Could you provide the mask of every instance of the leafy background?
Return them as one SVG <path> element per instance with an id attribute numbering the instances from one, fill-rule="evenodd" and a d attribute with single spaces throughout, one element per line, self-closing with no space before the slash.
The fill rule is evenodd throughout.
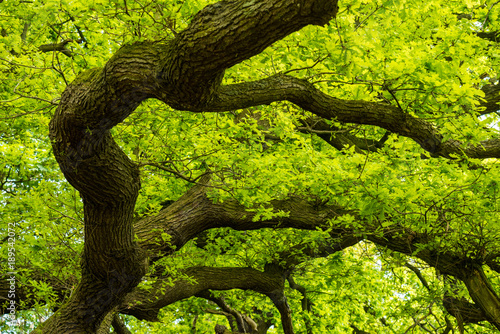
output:
<path id="1" fill-rule="evenodd" d="M 337 151 L 303 127 L 313 116 L 289 103 L 278 103 L 225 114 L 195 114 L 171 109 L 155 101 L 146 101 L 136 112 L 113 130 L 114 137 L 131 159 L 141 164 L 142 187 L 137 206 L 137 218 L 160 211 L 166 200 L 177 200 L 192 184 L 184 179 L 195 179 L 210 170 L 215 186 L 210 194 L 214 201 L 236 199 L 258 213 L 261 219 L 288 214 L 268 209 L 269 201 L 295 195 L 357 209 L 368 219 L 387 229 L 394 223 L 439 236 L 437 248 L 458 251 L 471 257 L 494 256 L 499 248 L 498 160 L 432 158 L 411 140 L 390 133 L 384 147 L 376 152 L 362 152 L 351 146 Z M 188 25 L 194 14 L 208 3 L 203 1 L 4 1 L 0 3 L 0 127 L 1 235 L 6 235 L 7 222 L 15 222 L 18 275 L 21 284 L 32 287 L 33 309 L 20 312 L 25 331 L 49 315 L 52 308 L 63 302 L 52 290 L 56 284 L 71 293 L 79 278 L 79 261 L 83 238 L 83 211 L 78 193 L 64 180 L 53 157 L 48 136 L 48 124 L 64 88 L 80 71 L 102 66 L 120 46 L 140 40 L 167 40 Z M 341 98 L 384 102 L 399 106 L 405 113 L 436 122 L 445 137 L 473 144 L 488 137 L 498 136 L 498 113 L 477 117 L 477 104 L 484 95 L 480 87 L 497 79 L 498 48 L 471 32 L 498 29 L 498 10 L 491 1 L 341 1 L 338 17 L 326 27 L 306 27 L 226 72 L 225 84 L 253 80 L 284 72 L 307 79 L 328 94 Z M 294 274 L 297 282 L 305 288 L 313 304 L 313 312 L 300 311 L 302 295 L 294 289 L 287 291 L 298 333 L 310 322 L 318 332 L 346 333 L 354 326 L 376 332 L 402 333 L 422 318 L 430 327 L 443 326 L 446 315 L 439 300 L 449 282 L 428 265 L 364 242 L 327 258 L 305 258 Z M 195 264 L 249 266 L 259 269 L 289 247 L 301 243 L 319 244 L 327 238 L 323 232 L 269 230 L 240 232 L 227 229 L 207 232 L 206 238 L 211 241 L 205 249 L 197 247 L 195 239 L 165 261 L 174 276 L 181 269 Z M 191 298 L 163 309 L 161 324 L 146 324 L 127 317 L 126 322 L 135 333 L 171 332 L 190 333 L 195 318 L 198 332 L 208 332 L 225 318 L 204 311 L 216 307 L 201 299 Z M 277 325 L 280 317 L 269 301 L 254 292 L 233 291 L 221 293 L 229 303 L 246 313 L 271 312 Z M 332 124 L 367 140 L 378 140 L 386 133 L 377 127 Z M 38 46 L 67 40 L 71 58 L 59 52 L 40 52 Z M 415 273 L 404 266 L 409 263 L 419 267 L 432 288 L 425 290 Z M 355 226 L 362 236 L 364 225 L 348 218 L 332 223 L 332 227 Z M 493 332 L 489 326 L 468 325 L 480 334 Z M 456 13 L 472 14 L 473 20 L 461 20 Z M 465 290 L 458 284 L 454 293 L 467 297 Z M 490 272 L 491 281 L 496 284 L 499 278 Z M 9 329 L 3 324 L 0 329 L 7 333 Z M 270 331 L 279 334 L 279 325 Z"/>

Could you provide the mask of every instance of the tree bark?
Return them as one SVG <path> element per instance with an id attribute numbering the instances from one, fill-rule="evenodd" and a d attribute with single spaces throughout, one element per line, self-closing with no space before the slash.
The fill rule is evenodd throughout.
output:
<path id="1" fill-rule="evenodd" d="M 485 275 L 482 267 L 476 264 L 472 264 L 467 272 L 464 276 L 463 281 L 467 287 L 467 288 L 472 299 L 475 303 L 482 311 L 490 323 L 494 325 L 500 331 L 500 299 L 497 294 L 492 288 L 488 278 Z"/>
<path id="2" fill-rule="evenodd" d="M 480 158 L 500 158 L 500 139 L 487 140 L 474 147 L 466 147 L 454 140 L 443 141 L 438 129 L 427 121 L 413 117 L 390 105 L 361 101 L 346 101 L 328 96 L 303 80 L 284 75 L 278 75 L 258 81 L 221 87 L 224 70 L 260 52 L 273 43 L 309 24 L 325 25 L 337 14 L 337 0 L 259 0 L 254 1 L 225 1 L 207 6 L 194 17 L 188 28 L 166 43 L 144 42 L 124 46 L 101 68 L 85 72 L 66 88 L 50 126 L 50 136 L 55 156 L 65 177 L 80 193 L 83 200 L 85 217 L 85 242 L 82 260 L 82 279 L 69 301 L 35 332 L 40 333 L 97 333 L 110 324 L 104 320 L 128 298 L 145 273 L 147 256 L 142 249 L 167 254 L 173 251 L 172 246 L 180 247 L 200 232 L 209 228 L 228 226 L 238 229 L 253 229 L 275 226 L 277 222 L 252 222 L 235 203 L 220 205 L 208 203 L 203 194 L 191 193 L 169 209 L 136 224 L 140 245 L 134 243 L 133 212 L 140 187 L 139 168 L 123 152 L 113 140 L 110 130 L 133 112 L 144 99 L 156 98 L 174 108 L 198 112 L 207 111 L 214 112 L 231 110 L 278 101 L 287 100 L 328 120 L 378 126 L 414 140 L 433 155 L 450 158 L 454 154 Z M 291 213 L 289 218 L 280 218 L 279 225 L 312 230 L 325 223 L 327 219 L 346 213 L 345 209 L 332 207 L 315 208 L 302 200 L 294 198 L 272 204 Z M 450 273 L 459 276 L 454 254 L 437 256 L 433 254 L 420 252 L 417 256 Z M 374 241 L 406 253 L 413 253 L 398 236 L 385 236 Z M 269 294 L 288 325 L 290 315 L 283 294 Z M 156 227 L 172 236 L 172 244 L 155 245 L 158 235 Z M 482 305 L 492 320 L 497 321 L 496 302 Z M 478 277 L 467 282 L 472 290 L 483 289 Z M 189 206 L 190 212 L 183 211 L 182 203 Z M 495 300 L 496 296 L 489 293 L 485 297 Z M 167 217 L 172 223 L 165 224 Z M 290 334 L 293 329 L 285 327 Z"/>
<path id="3" fill-rule="evenodd" d="M 290 210 L 292 214 L 288 217 L 270 221 L 253 222 L 251 211 L 244 215 L 245 208 L 236 202 L 213 203 L 206 197 L 204 185 L 197 185 L 176 203 L 169 206 L 154 217 L 149 217 L 136 223 L 137 231 L 149 236 L 148 240 L 142 240 L 141 245 L 154 251 L 170 249 L 171 245 L 165 242 L 161 246 L 149 240 L 161 240 L 160 234 L 164 231 L 177 231 L 171 234 L 171 243 L 180 247 L 193 236 L 204 230 L 223 226 L 244 229 L 268 227 L 311 229 L 331 228 L 328 222 L 340 216 L 342 212 L 354 215 L 354 211 L 348 211 L 331 205 L 319 205 L 296 198 L 274 202 L 275 208 Z M 405 229 L 390 229 L 383 231 L 367 222 L 363 222 L 369 240 L 392 250 L 420 258 L 444 274 L 451 275 L 465 282 L 471 296 L 475 303 L 460 303 L 459 308 L 462 319 L 466 323 L 486 320 L 498 327 L 497 316 L 500 309 L 498 297 L 491 287 L 488 279 L 482 271 L 481 261 L 474 262 L 463 255 L 453 253 L 446 249 L 429 248 L 425 245 L 434 243 L 434 239 L 430 236 Z M 264 273 L 248 268 L 218 268 L 197 267 L 186 270 L 186 274 L 195 279 L 195 283 L 183 280 L 177 281 L 174 287 L 162 286 L 161 277 L 157 287 L 151 290 L 158 292 L 167 289 L 158 295 L 137 289 L 127 295 L 119 308 L 122 313 L 133 315 L 140 319 L 154 321 L 161 308 L 183 298 L 188 298 L 208 289 L 221 290 L 238 288 L 249 289 L 268 295 L 279 302 L 279 293 L 283 278 L 279 273 Z M 351 246 L 361 240 L 353 231 L 346 228 L 337 231 L 331 230 L 332 236 L 341 235 L 343 240 L 310 250 L 302 245 L 298 245 L 302 255 L 309 257 L 324 256 Z M 292 268 L 301 261 L 295 256 L 283 254 L 279 256 L 287 268 Z M 449 313 L 457 317 L 457 312 L 453 311 Z M 150 226 L 144 222 L 155 223 Z M 281 308 L 284 312 L 286 317 L 286 308 Z M 297 254 L 292 249 L 291 254 Z M 185 236 L 182 231 L 187 231 Z"/>
<path id="4" fill-rule="evenodd" d="M 201 294 L 205 291 L 210 290 L 226 290 L 235 289 L 252 290 L 269 296 L 284 289 L 284 279 L 281 273 L 268 271 L 263 272 L 250 268 L 225 268 L 203 267 L 192 267 L 183 272 L 189 279 L 178 279 L 173 286 L 165 283 L 165 278 L 160 278 L 153 289 L 154 293 L 148 290 L 137 289 L 132 293 L 127 296 L 120 308 L 121 313 L 135 316 L 138 320 L 158 321 L 158 313 L 160 309 L 177 301 Z"/>
<path id="5" fill-rule="evenodd" d="M 272 43 L 309 24 L 326 24 L 337 12 L 337 1 L 317 0 L 275 0 L 249 2 L 227 1 L 210 5 L 197 14 L 188 28 L 168 43 L 138 43 L 121 48 L 103 68 L 85 72 L 66 88 L 50 126 L 50 136 L 55 156 L 65 177 L 80 193 L 84 203 L 85 223 L 85 243 L 82 264 L 82 280 L 70 300 L 35 332 L 52 333 L 94 333 L 98 331 L 104 319 L 141 280 L 146 268 L 145 256 L 133 240 L 132 215 L 140 184 L 138 169 L 112 140 L 110 129 L 126 118 L 145 99 L 155 97 L 176 108 L 195 109 L 208 104 L 219 86 L 225 69 L 260 52 Z"/>

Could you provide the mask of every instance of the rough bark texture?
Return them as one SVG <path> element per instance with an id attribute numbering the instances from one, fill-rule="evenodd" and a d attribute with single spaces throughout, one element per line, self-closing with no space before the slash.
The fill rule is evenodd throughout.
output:
<path id="1" fill-rule="evenodd" d="M 156 215 L 144 218 L 135 224 L 135 230 L 142 248 L 151 250 L 153 255 L 162 252 L 167 254 L 181 247 L 188 241 L 201 232 L 211 228 L 230 227 L 236 230 L 251 230 L 269 227 L 274 227 L 278 224 L 284 227 L 313 230 L 325 223 L 325 217 L 331 217 L 346 214 L 348 211 L 336 206 L 324 207 L 313 206 L 303 199 L 296 197 L 281 201 L 275 201 L 271 203 L 274 209 L 291 213 L 288 217 L 283 217 L 276 221 L 253 221 L 254 214 L 247 212 L 243 206 L 235 201 L 227 201 L 221 204 L 215 203 L 207 197 L 205 187 L 201 184 L 192 188 L 177 201 Z M 159 230 L 170 235 L 169 243 L 159 243 Z"/>
<path id="2" fill-rule="evenodd" d="M 225 1 L 208 6 L 197 14 L 187 29 L 167 43 L 146 42 L 131 44 L 120 49 L 103 68 L 85 72 L 66 88 L 50 126 L 50 135 L 55 156 L 65 177 L 80 193 L 83 200 L 85 217 L 85 243 L 82 261 L 82 279 L 69 301 L 35 332 L 40 333 L 95 333 L 107 331 L 117 307 L 124 313 L 151 320 L 156 316 L 150 310 L 130 306 L 131 301 L 149 298 L 135 288 L 145 273 L 148 254 L 170 253 L 204 230 L 225 226 L 237 229 L 253 229 L 277 226 L 304 229 L 321 228 L 326 222 L 349 211 L 335 206 L 316 206 L 297 198 L 272 203 L 275 208 L 290 212 L 289 218 L 282 218 L 278 221 L 253 222 L 250 215 L 237 203 L 214 204 L 206 198 L 203 187 L 195 187 L 177 202 L 155 216 L 147 218 L 133 225 L 132 217 L 140 185 L 138 167 L 125 155 L 112 138 L 110 130 L 133 112 L 144 99 L 157 98 L 174 108 L 200 112 L 219 112 L 287 100 L 325 119 L 358 124 L 374 125 L 412 139 L 434 156 L 449 157 L 453 154 L 464 154 L 476 158 L 500 158 L 500 139 L 489 140 L 476 147 L 465 147 L 453 140 L 443 141 L 439 131 L 430 122 L 407 115 L 397 108 L 386 104 L 360 101 L 347 101 L 328 96 L 306 81 L 285 75 L 278 75 L 258 81 L 221 87 L 224 70 L 260 52 L 276 41 L 309 24 L 325 25 L 337 14 L 337 0 L 260 0 L 256 1 Z M 249 268 L 217 268 L 197 267 L 186 272 L 198 283 L 178 282 L 177 289 L 169 289 L 153 306 L 154 312 L 165 305 L 210 289 L 251 289 L 266 294 L 280 311 L 285 333 L 293 333 L 291 317 L 283 291 L 284 275 L 271 266 L 262 272 Z M 425 249 L 416 252 L 417 245 L 427 243 L 430 237 L 403 230 L 396 234 L 389 231 L 368 236 L 369 240 L 397 251 L 416 256 L 439 269 L 464 281 L 477 305 L 489 321 L 499 328 L 500 304 L 486 277 L 478 267 L 464 272 L 465 260 L 456 254 L 443 252 L 439 254 Z M 172 236 L 170 244 L 158 243 L 162 231 Z M 140 244 L 134 242 L 134 232 L 139 236 Z"/>
<path id="3" fill-rule="evenodd" d="M 447 158 L 452 154 L 460 155 L 464 154 L 472 158 L 500 158 L 500 140 L 494 139 L 481 142 L 479 146 L 465 147 L 459 141 L 450 140 L 444 141 L 442 136 L 432 123 L 409 115 L 398 108 L 388 104 L 372 102 L 340 99 L 325 94 L 306 81 L 286 75 L 279 74 L 262 80 L 221 87 L 213 103 L 206 107 L 205 111 L 226 111 L 285 100 L 292 102 L 304 109 L 310 111 L 324 119 L 357 124 L 374 125 L 412 139 L 434 156 L 441 156 Z"/>
<path id="4" fill-rule="evenodd" d="M 491 323 L 500 331 L 500 299 L 496 292 L 494 291 L 481 266 L 475 264 L 469 265 L 469 269 L 463 280 L 468 290 L 471 297 L 475 303 L 480 308 L 487 319 Z"/>
<path id="5" fill-rule="evenodd" d="M 156 284 L 158 294 L 152 294 L 150 292 L 139 289 L 128 295 L 121 307 L 121 313 L 133 315 L 137 318 L 152 321 L 158 321 L 157 315 L 160 309 L 177 301 L 197 295 L 207 290 L 224 290 L 237 289 L 252 290 L 269 296 L 277 293 L 284 289 L 284 279 L 281 273 L 268 271 L 263 272 L 250 268 L 224 268 L 202 267 L 194 267 L 189 269 L 183 273 L 190 277 L 190 280 L 183 279 L 176 281 L 174 286 L 167 286 L 161 278 Z M 166 291 L 163 293 L 158 292 L 160 287 Z"/>
<path id="6" fill-rule="evenodd" d="M 278 0 L 253 2 L 227 1 L 208 6 L 197 14 L 188 28 L 167 44 L 138 43 L 121 48 L 103 68 L 89 71 L 81 75 L 66 89 L 50 126 L 50 134 L 55 156 L 66 178 L 80 193 L 84 203 L 85 223 L 85 243 L 82 264 L 82 280 L 69 301 L 37 331 L 47 333 L 95 333 L 99 330 L 105 318 L 140 281 L 145 272 L 147 258 L 133 240 L 132 220 L 134 207 L 140 186 L 138 169 L 114 142 L 110 134 L 111 128 L 126 118 L 145 99 L 155 97 L 176 108 L 197 110 L 210 103 L 219 87 L 225 69 L 260 52 L 272 43 L 309 24 L 325 24 L 335 15 L 337 8 L 336 1 L 322 1 L 306 0 L 284 1 Z"/>
<path id="7" fill-rule="evenodd" d="M 178 231 L 186 230 L 190 231 L 192 227 L 182 228 L 183 224 L 196 225 L 204 229 L 224 226 L 239 229 L 250 229 L 267 227 L 294 228 L 305 229 L 328 228 L 328 221 L 347 213 L 356 214 L 351 211 L 328 205 L 321 206 L 299 199 L 291 199 L 273 202 L 274 208 L 282 208 L 286 205 L 287 210 L 291 210 L 290 217 L 272 221 L 252 222 L 252 214 L 247 212 L 247 216 L 243 215 L 244 207 L 235 202 L 228 201 L 223 204 L 215 204 L 207 199 L 204 193 L 204 187 L 200 185 L 195 187 L 175 204 L 168 207 L 155 216 L 136 223 L 137 231 L 150 231 L 151 227 L 159 231 L 172 231 L 169 226 L 175 226 Z M 475 303 L 459 304 L 462 314 L 468 313 L 475 316 L 464 317 L 464 321 L 474 323 L 487 320 L 496 326 L 500 325 L 495 314 L 500 308 L 496 305 L 500 299 L 491 288 L 489 280 L 480 269 L 481 260 L 473 260 L 461 254 L 444 249 L 437 249 L 427 246 L 437 241 L 434 236 L 415 232 L 407 229 L 390 228 L 381 232 L 379 226 L 363 222 L 368 240 L 392 250 L 417 257 L 439 270 L 443 274 L 451 275 L 465 282 L 471 296 Z M 348 247 L 362 240 L 353 230 L 344 229 L 330 232 L 336 241 L 310 252 L 304 245 L 299 245 L 302 255 L 309 257 L 324 256 Z M 159 299 L 154 305 L 140 298 L 133 299 L 143 301 L 135 306 L 156 314 L 160 308 L 178 300 L 168 293 L 158 297 Z M 233 287 L 246 289 L 240 284 L 253 284 L 238 274 L 238 268 L 226 268 L 225 278 L 235 275 L 240 283 Z M 298 257 L 284 254 L 280 257 L 286 264 L 286 268 L 291 268 L 301 261 Z M 174 245 L 184 245 L 184 238 L 178 233 L 173 233 L 171 241 Z M 128 315 L 137 312 L 132 306 L 126 306 Z M 174 291 L 185 291 L 181 281 Z M 196 204 L 183 202 L 187 199 L 197 199 Z M 158 246 L 144 244 L 145 247 L 158 250 Z M 145 222 L 155 221 L 155 225 L 141 225 Z M 213 284 L 213 279 L 206 278 L 206 284 Z M 214 284 L 206 289 L 217 289 Z M 228 213 L 232 213 L 229 219 L 225 219 Z M 193 296 L 188 293 L 181 298 Z M 195 285 L 188 289 L 198 289 Z M 249 288 L 255 291 L 260 291 L 255 288 Z M 221 217 L 220 221 L 213 217 Z M 290 254 L 298 254 L 292 250 Z M 335 238 L 342 235 L 340 240 Z"/>
<path id="8" fill-rule="evenodd" d="M 188 226 L 198 226 L 200 230 L 223 226 L 246 229 L 269 227 L 312 229 L 319 228 L 329 228 L 327 222 L 348 211 L 341 211 L 338 207 L 325 205 L 320 206 L 303 200 L 293 199 L 273 203 L 278 207 L 286 205 L 293 208 L 293 215 L 286 219 L 253 223 L 250 217 L 243 216 L 244 207 L 235 202 L 228 201 L 223 204 L 215 204 L 206 197 L 203 184 L 195 187 L 182 199 L 163 210 L 157 216 L 147 218 L 135 224 L 137 231 L 149 232 L 152 239 L 157 238 L 164 231 L 173 231 L 172 226 L 182 232 L 184 224 L 188 224 L 186 230 L 196 229 Z M 498 326 L 496 318 L 498 298 L 491 288 L 488 279 L 480 269 L 480 261 L 475 262 L 461 255 L 444 250 L 429 249 L 425 246 L 434 241 L 431 236 L 404 229 L 390 229 L 381 233 L 378 226 L 371 226 L 365 222 L 368 239 L 393 250 L 418 257 L 436 268 L 442 273 L 456 277 L 467 283 L 467 287 L 475 303 L 450 303 L 449 299 L 445 299 L 445 304 L 453 316 L 460 315 L 464 322 L 474 323 L 486 320 Z M 279 305 L 284 278 L 283 274 L 277 271 L 262 272 L 249 268 L 222 268 L 194 267 L 185 271 L 188 276 L 195 279 L 195 283 L 185 280 L 178 280 L 173 287 L 163 284 L 161 276 L 154 291 L 160 292 L 163 288 L 165 292 L 157 295 L 138 289 L 128 294 L 119 307 L 121 313 L 133 315 L 141 319 L 154 321 L 160 309 L 178 300 L 201 294 L 208 289 L 221 290 L 238 288 L 249 289 L 267 295 Z M 303 245 L 299 245 L 303 256 L 310 257 L 327 255 L 353 245 L 362 239 L 356 236 L 355 231 L 343 230 L 331 231 L 333 238 L 331 243 L 310 251 Z M 284 253 L 280 257 L 288 269 L 292 268 L 302 260 L 296 256 L 288 256 Z M 181 246 L 186 241 L 181 232 L 172 234 L 172 243 Z M 234 213 L 230 219 L 222 223 L 214 217 L 215 212 L 224 218 L 224 212 Z M 159 247 L 144 241 L 141 246 L 157 251 Z M 154 230 L 150 230 L 143 222 L 155 221 Z M 198 199 L 194 204 L 185 205 L 186 198 Z M 284 321 L 288 321 L 286 308 L 282 308 L 284 315 Z M 289 254 L 299 254 L 292 249 Z M 171 249 L 164 246 L 163 251 Z M 199 212 L 193 209 L 201 207 Z M 338 235 L 344 238 L 338 240 Z"/>

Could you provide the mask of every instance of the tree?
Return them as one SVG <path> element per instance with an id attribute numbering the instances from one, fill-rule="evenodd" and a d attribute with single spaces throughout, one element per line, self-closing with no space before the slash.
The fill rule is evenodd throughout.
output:
<path id="1" fill-rule="evenodd" d="M 157 321 L 161 316 L 180 326 L 189 320 L 189 331 L 215 329 L 215 333 L 318 332 L 448 332 L 470 328 L 487 333 L 500 329 L 498 190 L 499 167 L 497 54 L 498 3 L 485 1 L 379 1 L 283 0 L 231 1 L 213 3 L 98 1 L 87 4 L 67 2 L 0 3 L 0 14 L 8 19 L 2 28 L 2 159 L 1 186 L 3 197 L 2 242 L 11 252 L 1 287 L 4 297 L 12 291 L 11 276 L 15 276 L 15 297 L 5 298 L 4 315 L 13 301 L 19 313 L 48 312 L 50 316 L 33 333 L 109 333 L 126 333 L 135 320 Z M 219 318 L 215 323 L 199 324 L 206 313 Z"/>

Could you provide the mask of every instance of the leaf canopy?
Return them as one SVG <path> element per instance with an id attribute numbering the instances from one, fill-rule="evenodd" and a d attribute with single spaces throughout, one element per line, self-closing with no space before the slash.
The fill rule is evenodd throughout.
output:
<path id="1" fill-rule="evenodd" d="M 134 243 L 148 255 L 149 267 L 111 309 L 102 314 L 117 333 L 122 320 L 133 333 L 212 331 L 218 323 L 241 333 L 243 324 L 265 327 L 260 333 L 355 333 L 378 332 L 447 333 L 454 330 L 489 334 L 500 328 L 499 269 L 500 234 L 498 77 L 500 5 L 493 1 L 346 0 L 338 3 L 339 8 L 326 25 L 310 25 L 261 37 L 262 49 L 244 56 L 216 55 L 207 64 L 195 57 L 196 62 L 170 71 L 179 76 L 176 88 L 160 89 L 170 78 L 159 69 L 152 89 L 149 63 L 165 61 L 178 50 L 171 63 L 180 62 L 206 38 L 225 29 L 243 36 L 237 44 L 213 41 L 212 50 L 236 47 L 254 36 L 241 27 L 210 19 L 237 2 L 242 21 L 274 20 L 252 16 L 266 1 L 233 2 L 191 1 L 25 1 L 5 0 L 0 2 L 0 169 L 2 251 L 12 248 L 8 236 L 14 230 L 17 315 L 22 331 L 33 329 L 62 307 L 63 311 L 82 292 L 87 273 L 83 268 L 94 259 L 89 255 L 94 198 L 86 193 L 88 181 L 76 181 L 87 167 L 69 171 L 55 135 L 49 123 L 70 109 L 69 104 L 112 74 L 133 87 L 125 93 L 151 89 L 139 100 L 123 99 L 129 114 L 79 124 L 83 139 L 97 135 L 106 122 L 114 140 L 140 174 L 140 185 L 129 219 Z M 120 62 L 128 57 L 141 60 L 126 73 Z M 211 64 L 232 65 L 211 76 Z M 5 322 L 0 329 L 7 334 L 19 329 Z M 291 313 L 284 312 L 280 300 L 287 299 Z M 53 317 L 38 332 L 49 333 Z M 88 100 L 88 110 L 98 106 L 98 100 Z M 10 290 L 2 275 L 1 292 Z M 1 272 L 13 272 L 4 260 Z M 294 1 L 275 2 L 289 7 Z M 6 306 L 1 310 L 8 321 Z"/>

